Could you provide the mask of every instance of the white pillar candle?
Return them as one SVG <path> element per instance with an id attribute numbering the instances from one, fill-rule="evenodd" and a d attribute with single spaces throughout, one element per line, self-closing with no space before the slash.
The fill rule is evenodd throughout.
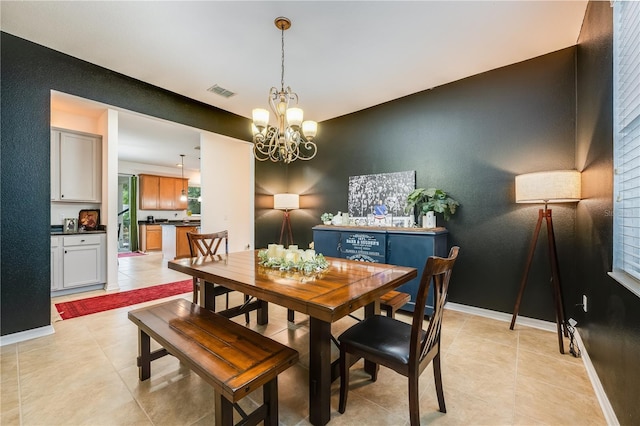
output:
<path id="1" fill-rule="evenodd" d="M 277 245 L 275 244 L 268 244 L 268 250 L 267 252 L 268 258 L 275 258 L 276 256 L 276 249 Z"/>
<path id="2" fill-rule="evenodd" d="M 286 250 L 285 260 L 288 262 L 296 262 L 296 258 L 297 252 L 295 251 Z"/>
<path id="3" fill-rule="evenodd" d="M 276 245 L 276 250 L 275 248 L 276 253 L 275 258 L 280 259 L 282 259 L 284 256 L 284 246 L 282 245 Z"/>
<path id="4" fill-rule="evenodd" d="M 315 250 L 311 249 L 309 249 L 304 252 L 304 258 L 306 261 L 310 261 L 314 260 L 315 256 Z"/>
<path id="5" fill-rule="evenodd" d="M 298 250 L 298 245 L 289 245 L 288 249 L 292 251 Z"/>

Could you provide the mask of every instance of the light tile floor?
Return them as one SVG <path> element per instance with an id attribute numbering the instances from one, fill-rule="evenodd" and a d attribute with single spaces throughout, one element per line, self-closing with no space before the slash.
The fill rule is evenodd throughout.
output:
<path id="1" fill-rule="evenodd" d="M 52 320 L 56 332 L 52 335 L 1 347 L 1 425 L 198 425 L 213 424 L 213 391 L 199 377 L 183 367 L 173 357 L 165 357 L 152 363 L 152 378 L 144 383 L 139 382 L 135 362 L 137 351 L 137 329 L 127 318 L 128 307 L 78 318 L 61 321 L 53 304 L 105 293 L 97 291 L 52 299 Z M 421 424 L 485 425 L 602 425 L 606 423 L 581 359 L 558 354 L 555 333 L 516 325 L 515 331 L 510 331 L 507 323 L 448 310 L 445 314 L 442 336 L 443 350 L 443 377 L 447 414 L 438 413 L 431 366 L 421 375 Z M 331 425 L 408 425 L 408 410 L 405 378 L 382 367 L 377 382 L 373 383 L 355 365 L 352 369 L 348 408 L 342 416 L 337 411 L 339 380 L 333 384 Z M 308 318 L 297 313 L 295 325 L 286 322 L 286 310 L 270 304 L 270 323 L 266 326 L 258 326 L 253 315 L 250 327 L 300 351 L 300 363 L 279 375 L 280 425 L 308 425 L 307 369 L 308 365 Z M 190 278 L 168 269 L 159 254 L 119 259 L 119 286 L 125 290 Z M 355 322 L 347 317 L 332 326 L 336 335 Z M 259 391 L 243 400 L 243 405 L 248 406 L 259 400 Z M 401 313 L 397 317 L 409 322 L 409 316 Z"/>

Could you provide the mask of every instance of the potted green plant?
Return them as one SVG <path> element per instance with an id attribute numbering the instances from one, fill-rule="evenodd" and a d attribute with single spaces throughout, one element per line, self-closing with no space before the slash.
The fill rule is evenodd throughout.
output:
<path id="1" fill-rule="evenodd" d="M 321 215 L 321 221 L 326 225 L 330 225 L 334 215 L 331 213 L 326 212 Z"/>
<path id="2" fill-rule="evenodd" d="M 432 188 L 417 188 L 407 196 L 407 205 L 405 211 L 409 212 L 416 206 L 416 216 L 428 216 L 428 219 L 423 217 L 423 227 L 432 228 L 436 226 L 435 213 L 442 213 L 445 220 L 449 220 L 456 210 L 460 203 L 448 196 L 446 192 L 440 189 Z"/>

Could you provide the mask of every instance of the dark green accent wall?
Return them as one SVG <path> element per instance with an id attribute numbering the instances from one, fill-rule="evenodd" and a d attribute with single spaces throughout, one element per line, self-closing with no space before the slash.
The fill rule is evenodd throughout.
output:
<path id="1" fill-rule="evenodd" d="M 24 40 L 1 32 L 1 129 L 1 233 L 0 243 L 1 269 L 0 273 L 1 285 L 1 334 L 4 335 L 50 325 L 50 91 L 55 90 L 244 140 L 250 140 L 250 124 L 247 119 L 158 88 Z"/>
<path id="2" fill-rule="evenodd" d="M 302 193 L 303 209 L 291 212 L 294 238 L 299 245 L 306 245 L 312 240 L 311 227 L 319 223 L 319 215 L 325 211 L 346 211 L 349 175 L 416 170 L 418 187 L 440 187 L 461 203 L 460 209 L 448 224 L 438 218 L 450 231 L 450 243 L 462 247 L 450 291 L 450 301 L 503 312 L 512 312 L 540 205 L 515 204 L 514 175 L 533 171 L 575 168 L 575 47 L 482 74 L 321 123 L 317 140 L 320 153 L 310 162 L 296 161 L 287 167 L 277 164 L 267 164 L 257 169 L 256 180 L 269 190 L 280 191 L 280 187 L 270 188 L 271 181 L 275 186 L 283 174 L 288 174 L 288 191 Z M 521 315 L 554 321 L 554 314 L 546 247 L 546 236 L 542 233 L 534 265 L 520 311 Z M 578 299 L 574 273 L 574 251 L 575 205 L 556 205 L 553 210 L 561 269 L 567 304 L 573 306 Z M 256 247 L 275 241 L 273 229 L 278 231 L 282 213 L 264 210 L 264 225 L 256 230 Z"/>
<path id="3" fill-rule="evenodd" d="M 612 279 L 606 273 L 612 270 L 613 234 L 613 67 L 612 63 L 613 51 L 613 11 L 608 2 L 589 2 L 579 41 L 577 68 L 577 120 L 576 167 L 583 170 L 583 195 L 586 199 L 581 201 L 577 210 L 576 244 L 577 277 L 583 292 L 588 298 L 588 312 L 578 317 L 580 333 L 591 359 L 620 423 L 624 425 L 638 424 L 640 420 L 640 406 L 638 402 L 640 394 L 640 298 Z"/>

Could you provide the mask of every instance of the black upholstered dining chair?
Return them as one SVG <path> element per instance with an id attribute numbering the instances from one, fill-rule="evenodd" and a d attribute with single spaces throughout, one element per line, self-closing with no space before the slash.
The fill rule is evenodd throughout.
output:
<path id="1" fill-rule="evenodd" d="M 446 413 L 441 374 L 440 347 L 440 335 L 444 308 L 453 266 L 457 258 L 459 247 L 452 247 L 448 258 L 432 256 L 427 259 L 418 290 L 412 324 L 408 324 L 390 317 L 379 315 L 369 317 L 348 329 L 338 337 L 340 352 L 340 372 L 341 376 L 339 412 L 344 413 L 346 408 L 349 384 L 349 367 L 358 359 L 363 358 L 376 364 L 371 380 L 376 382 L 378 365 L 385 366 L 408 378 L 408 388 L 410 424 L 416 426 L 420 424 L 418 379 L 423 370 L 433 361 L 435 385 L 440 411 Z M 433 282 L 434 288 L 434 310 L 426 330 L 423 330 L 424 313 L 429 287 Z"/>
<path id="2" fill-rule="evenodd" d="M 224 244 L 224 254 L 228 254 L 228 230 L 211 233 L 199 233 L 187 232 L 191 257 L 200 257 L 213 256 L 217 255 L 220 248 Z M 221 295 L 225 295 L 226 300 L 225 309 L 229 309 L 229 294 L 232 290 L 223 286 L 213 283 L 205 282 L 195 277 L 193 279 L 193 303 L 198 303 L 199 290 L 201 285 L 208 285 L 212 286 L 213 300 L 213 307 L 215 311 L 215 298 Z M 250 323 L 249 313 L 245 313 L 246 324 Z M 245 302 L 247 297 L 245 294 Z"/>

